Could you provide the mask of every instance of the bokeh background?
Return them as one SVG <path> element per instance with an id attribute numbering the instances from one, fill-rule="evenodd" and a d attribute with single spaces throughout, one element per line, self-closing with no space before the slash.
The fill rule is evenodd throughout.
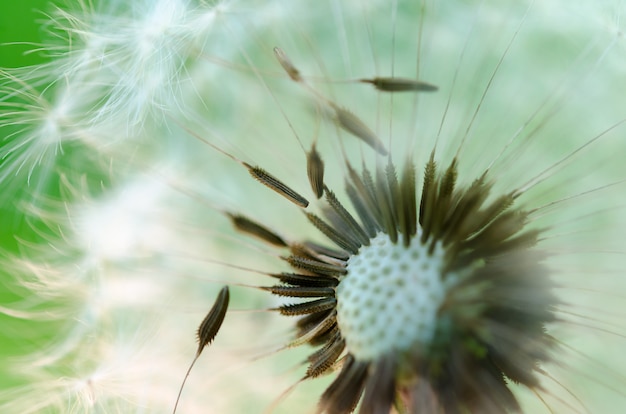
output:
<path id="1" fill-rule="evenodd" d="M 29 0 L 27 1 L 5 1 L 0 7 L 0 68 L 18 68 L 45 63 L 48 59 L 45 53 L 33 52 L 37 45 L 49 39 L 40 25 L 46 20 L 44 13 L 52 8 L 55 3 L 47 0 Z M 18 245 L 14 235 L 19 234 L 23 235 L 30 234 L 28 226 L 24 226 L 24 222 L 19 219 L 20 214 L 11 203 L 7 203 L 4 198 L 0 206 L 0 243 L 3 249 L 14 251 Z M 11 131 L 5 127 L 2 131 L 2 139 Z M 7 294 L 6 289 L 1 294 Z M 0 142 L 1 146 L 4 139 Z M 57 186 L 49 186 L 53 188 Z"/>
<path id="2" fill-rule="evenodd" d="M 0 68 L 17 68 L 40 64 L 46 61 L 47 57 L 42 53 L 32 53 L 34 46 L 47 39 L 45 33 L 40 27 L 45 18 L 44 13 L 56 4 L 48 0 L 38 0 L 16 1 L 8 0 L 0 4 Z M 17 252 L 19 244 L 18 239 L 37 241 L 38 237 L 31 225 L 26 222 L 16 202 L 27 189 L 16 187 L 6 188 L 0 187 L 1 196 L 0 201 L 0 255 Z M 0 368 L 6 365 L 3 360 L 22 353 L 29 344 L 21 338 L 19 342 L 15 340 L 14 331 L 30 331 L 34 335 L 50 333 L 46 330 L 33 329 L 37 325 L 27 320 L 17 320 L 0 313 Z M 19 293 L 9 288 L 12 275 L 4 268 L 0 268 L 0 305 L 10 303 L 21 298 Z M 12 384 L 11 376 L 3 375 L 2 368 L 0 369 L 0 390 Z M 0 146 L 4 144 L 4 139 L 12 130 L 4 126 L 0 131 Z M 52 183 L 44 192 L 55 191 L 59 184 Z M 36 344 L 40 340 L 33 337 L 31 343 Z M 4 162 L 0 159 L 0 169 Z"/>

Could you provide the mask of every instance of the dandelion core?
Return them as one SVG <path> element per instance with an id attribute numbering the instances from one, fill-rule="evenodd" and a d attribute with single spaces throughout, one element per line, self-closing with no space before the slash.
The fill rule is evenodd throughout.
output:
<path id="1" fill-rule="evenodd" d="M 445 249 L 437 242 L 432 252 L 414 236 L 407 248 L 402 242 L 392 243 L 388 235 L 380 231 L 371 241 L 370 245 L 361 247 L 358 253 L 349 258 L 347 266 L 347 274 L 337 286 L 337 322 L 346 341 L 346 346 L 358 360 L 373 360 L 391 352 L 404 352 L 417 349 L 427 349 L 436 333 L 438 309 L 445 299 L 447 290 L 459 277 L 455 274 L 444 275 L 444 259 Z"/>

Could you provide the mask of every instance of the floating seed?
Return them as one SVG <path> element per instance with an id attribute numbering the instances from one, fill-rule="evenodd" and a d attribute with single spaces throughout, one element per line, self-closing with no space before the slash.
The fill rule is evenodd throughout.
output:
<path id="1" fill-rule="evenodd" d="M 282 49 L 276 46 L 273 50 L 276 58 L 285 71 L 293 81 L 298 82 L 302 80 L 299 70 L 295 68 L 295 67 Z"/>
<path id="2" fill-rule="evenodd" d="M 213 306 L 202 322 L 197 331 L 198 345 L 197 355 L 199 356 L 203 349 L 209 344 L 210 344 L 219 330 L 223 322 L 229 303 L 229 290 L 226 285 L 219 293 Z"/>
<path id="3" fill-rule="evenodd" d="M 316 149 L 315 144 L 312 145 L 311 151 L 307 155 L 307 172 L 310 184 L 312 189 L 314 193 L 318 199 L 322 197 L 324 190 L 324 184 L 323 180 L 324 174 L 324 163 Z"/>
<path id="4" fill-rule="evenodd" d="M 173 411 L 173 414 L 175 414 L 184 386 L 192 368 L 195 364 L 205 347 L 212 342 L 219 330 L 224 320 L 229 303 L 229 289 L 226 285 L 219 293 L 214 304 L 200 325 L 197 331 L 198 348 L 197 349 L 196 354 L 187 371 L 180 388 Z"/>
<path id="5" fill-rule="evenodd" d="M 228 215 L 231 219 L 236 229 L 243 232 L 257 237 L 271 244 L 282 247 L 287 246 L 286 242 L 279 236 L 265 227 L 243 216 L 235 214 L 228 213 Z"/>
<path id="6" fill-rule="evenodd" d="M 360 79 L 359 82 L 372 84 L 377 90 L 387 92 L 433 92 L 438 90 L 437 86 L 427 83 L 407 78 L 385 77 L 377 77 L 370 79 Z"/>
<path id="7" fill-rule="evenodd" d="M 269 188 L 273 190 L 295 204 L 301 207 L 306 208 L 309 204 L 308 200 L 300 195 L 289 187 L 273 176 L 261 168 L 244 163 L 244 165 L 252 176 L 257 180 Z"/>
<path id="8" fill-rule="evenodd" d="M 387 151 L 384 145 L 373 131 L 353 113 L 345 109 L 343 109 L 333 104 L 332 106 L 335 111 L 337 121 L 342 128 L 353 135 L 362 140 L 375 150 L 382 155 L 387 155 Z"/>

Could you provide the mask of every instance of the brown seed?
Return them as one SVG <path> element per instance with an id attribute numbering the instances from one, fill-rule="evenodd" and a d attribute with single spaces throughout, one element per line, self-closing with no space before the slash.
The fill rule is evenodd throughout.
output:
<path id="1" fill-rule="evenodd" d="M 387 151 L 384 145 L 377 136 L 367 125 L 351 112 L 345 109 L 339 107 L 333 104 L 332 106 L 335 112 L 337 121 L 340 127 L 358 138 L 362 140 L 375 150 L 382 155 L 387 155 Z"/>
<path id="2" fill-rule="evenodd" d="M 327 310 L 319 312 L 320 315 L 327 315 L 317 323 L 309 325 L 300 329 L 299 330 L 296 338 L 287 344 L 287 348 L 298 346 L 309 342 L 312 345 L 317 345 L 314 343 L 318 338 L 326 336 L 327 334 L 332 335 L 332 332 L 338 329 L 336 322 L 336 310 L 332 308 L 329 314 Z"/>
<path id="3" fill-rule="evenodd" d="M 360 195 L 356 187 L 352 183 L 348 182 L 346 184 L 346 192 L 360 219 L 369 237 L 373 238 L 380 229 L 380 227 L 377 223 L 375 217 L 366 204 L 366 202 Z"/>
<path id="4" fill-rule="evenodd" d="M 358 241 L 353 240 L 349 238 L 349 235 L 343 234 L 338 231 L 332 226 L 327 223 L 319 217 L 311 213 L 306 213 L 307 217 L 311 223 L 330 239 L 339 246 L 343 249 L 355 255 L 358 251 L 360 246 Z"/>
<path id="5" fill-rule="evenodd" d="M 220 291 L 213 306 L 201 323 L 197 331 L 198 346 L 196 354 L 187 371 L 180 388 L 173 410 L 173 414 L 175 414 L 185 384 L 191 370 L 205 347 L 212 342 L 219 330 L 223 322 L 229 303 L 229 290 L 228 286 L 224 286 Z"/>
<path id="6" fill-rule="evenodd" d="M 296 321 L 296 326 L 298 329 L 298 337 L 301 333 L 305 333 L 317 326 L 323 321 L 330 317 L 332 315 L 337 313 L 332 310 L 327 310 L 327 311 L 311 314 L 304 316 Z"/>
<path id="7" fill-rule="evenodd" d="M 352 240 L 358 240 L 358 243 L 362 245 L 369 245 L 369 237 L 365 231 L 337 198 L 333 192 L 326 188 L 326 200 L 335 216 L 341 221 L 343 229 L 344 227 L 347 233 L 349 233 Z"/>
<path id="8" fill-rule="evenodd" d="M 336 299 L 333 297 L 328 297 L 308 302 L 296 304 L 292 304 L 284 305 L 276 309 L 282 314 L 288 316 L 293 316 L 310 314 L 324 311 L 330 309 L 334 308 L 336 304 Z"/>
<path id="9" fill-rule="evenodd" d="M 307 287 L 334 287 L 338 285 L 339 281 L 335 278 L 329 276 L 311 275 L 307 275 L 291 273 L 287 273 L 283 273 L 273 274 L 269 274 L 269 276 L 279 279 L 282 283 L 294 286 Z"/>
<path id="10" fill-rule="evenodd" d="M 349 354 L 340 373 L 323 394 L 318 406 L 319 412 L 323 412 L 335 414 L 352 412 L 357 405 L 363 391 L 368 372 L 369 362 L 356 361 L 353 356 Z"/>
<path id="11" fill-rule="evenodd" d="M 306 378 L 314 378 L 320 376 L 330 369 L 341 354 L 345 348 L 345 340 L 338 335 L 335 335 L 334 339 L 328 342 L 321 350 L 310 357 L 311 362 L 306 372 Z"/>
<path id="12" fill-rule="evenodd" d="M 396 356 L 392 355 L 386 355 L 376 361 L 370 369 L 370 373 L 365 385 L 365 389 L 359 414 L 369 414 L 388 413 L 393 405 L 396 394 Z"/>
<path id="13" fill-rule="evenodd" d="M 224 286 L 220 291 L 213 306 L 208 313 L 200 325 L 197 331 L 198 346 L 197 355 L 199 355 L 206 346 L 211 343 L 222 325 L 229 303 L 229 290 L 228 286 Z"/>
<path id="14" fill-rule="evenodd" d="M 282 247 L 287 246 L 286 242 L 279 236 L 265 227 L 242 215 L 227 213 L 236 229 L 243 232 L 257 237 L 271 244 Z"/>
<path id="15" fill-rule="evenodd" d="M 322 197 L 324 190 L 324 163 L 316 149 L 315 144 L 313 144 L 311 150 L 307 155 L 307 172 L 310 184 L 312 189 L 314 193 L 318 199 Z"/>
<path id="16" fill-rule="evenodd" d="M 403 169 L 402 177 L 400 181 L 401 207 L 403 219 L 403 223 L 400 229 L 404 236 L 404 242 L 405 246 L 409 246 L 411 237 L 416 234 L 417 228 L 416 188 L 415 171 L 413 163 L 409 160 L 405 165 Z"/>
<path id="17" fill-rule="evenodd" d="M 300 256 L 293 255 L 283 258 L 286 261 L 294 268 L 298 269 L 302 269 L 309 272 L 326 276 L 336 277 L 339 275 L 343 275 L 347 273 L 347 271 L 344 266 L 328 263 L 313 259 L 308 259 Z"/>
<path id="18" fill-rule="evenodd" d="M 312 286 L 314 287 L 302 286 L 289 286 L 275 285 L 277 286 L 263 287 L 261 288 L 277 296 L 296 297 L 329 297 L 334 296 L 335 291 L 334 288 L 322 286 L 320 287 Z"/>
<path id="19" fill-rule="evenodd" d="M 308 200 L 296 192 L 276 178 L 261 168 L 244 163 L 243 165 L 247 168 L 250 174 L 257 180 L 269 188 L 273 190 L 295 204 L 301 207 L 306 208 L 309 204 Z"/>
<path id="20" fill-rule="evenodd" d="M 430 92 L 437 91 L 438 87 L 434 85 L 416 80 L 407 78 L 385 77 L 376 77 L 369 79 L 360 79 L 360 82 L 372 84 L 377 90 L 387 92 Z"/>
<path id="21" fill-rule="evenodd" d="M 295 67 L 282 49 L 276 46 L 273 50 L 276 58 L 285 71 L 293 81 L 298 82 L 302 80 L 300 73 Z"/>

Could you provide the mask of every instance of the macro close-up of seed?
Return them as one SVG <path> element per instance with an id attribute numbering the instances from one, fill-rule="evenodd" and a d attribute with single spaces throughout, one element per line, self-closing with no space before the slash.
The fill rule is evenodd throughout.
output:
<path id="1" fill-rule="evenodd" d="M 38 14 L 39 42 L 10 38 L 3 47 L 23 46 L 40 61 L 0 68 L 0 93 L 1 303 L 0 413 L 310 413 L 315 414 L 620 413 L 626 410 L 626 244 L 626 121 L 625 42 L 621 19 L 625 1 L 383 1 L 142 0 L 137 2 L 75 0 L 48 4 Z"/>

